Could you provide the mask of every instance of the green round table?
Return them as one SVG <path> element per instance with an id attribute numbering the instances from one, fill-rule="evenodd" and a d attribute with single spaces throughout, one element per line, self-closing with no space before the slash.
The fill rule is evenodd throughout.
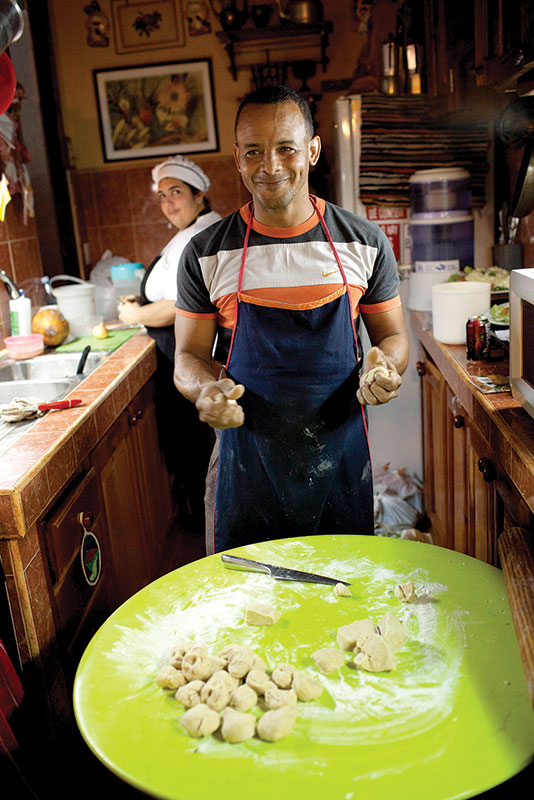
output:
<path id="1" fill-rule="evenodd" d="M 440 547 L 396 538 L 336 535 L 270 541 L 229 551 L 253 559 L 312 572 L 352 582 L 352 597 L 338 597 L 328 585 L 276 581 L 267 575 L 225 569 L 218 553 L 174 570 L 138 592 L 113 613 L 94 636 L 79 663 L 74 689 L 74 706 L 78 725 L 88 746 L 111 771 L 133 786 L 159 799 L 186 800 L 215 796 L 220 800 L 252 797 L 256 800 L 379 800 L 383 798 L 449 800 L 474 796 L 514 776 L 532 761 L 534 750 L 534 721 L 501 571 L 480 561 Z M 319 678 L 325 690 L 317 701 L 301 703 L 294 733 L 277 743 L 267 743 L 256 737 L 238 745 L 225 742 L 216 734 L 203 739 L 190 738 L 179 723 L 185 708 L 156 684 L 156 674 L 167 661 L 174 642 L 185 638 L 207 645 L 212 653 L 233 642 L 249 645 L 272 666 L 287 661 Z M 325 676 L 316 669 L 310 655 L 320 647 L 335 646 L 337 628 L 367 616 L 377 622 L 389 609 L 405 623 L 411 637 L 397 654 L 397 669 L 387 673 L 368 673 L 349 666 L 349 654 L 341 671 Z M 282 611 L 281 619 L 272 627 L 246 625 L 245 608 L 250 601 L 269 603 Z M 418 600 L 402 604 L 394 595 L 396 584 L 413 580 Z"/>

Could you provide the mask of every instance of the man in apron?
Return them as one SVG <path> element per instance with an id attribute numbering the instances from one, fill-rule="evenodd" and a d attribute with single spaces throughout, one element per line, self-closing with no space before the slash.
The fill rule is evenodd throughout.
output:
<path id="1" fill-rule="evenodd" d="M 397 395 L 409 354 L 399 295 L 396 261 L 386 236 L 378 226 L 308 193 L 308 173 L 319 157 L 320 149 L 307 102 L 288 87 L 266 86 L 245 97 L 237 113 L 234 152 L 237 167 L 253 201 L 192 239 L 183 254 L 178 275 L 175 375 L 176 387 L 195 404 L 201 419 L 217 430 L 217 441 L 206 486 L 207 553 L 263 540 L 324 533 L 373 534 L 373 491 L 364 405 L 385 403 Z M 362 315 L 372 344 L 361 377 L 358 327 Z M 224 365 L 219 375 L 214 372 L 215 362 Z"/>

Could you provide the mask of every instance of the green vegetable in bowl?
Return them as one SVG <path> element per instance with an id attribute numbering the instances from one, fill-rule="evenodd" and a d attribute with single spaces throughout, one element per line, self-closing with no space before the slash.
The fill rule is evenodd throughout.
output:
<path id="1" fill-rule="evenodd" d="M 490 311 L 490 319 L 492 322 L 504 325 L 509 325 L 509 303 L 507 302 L 505 303 L 492 305 Z"/>

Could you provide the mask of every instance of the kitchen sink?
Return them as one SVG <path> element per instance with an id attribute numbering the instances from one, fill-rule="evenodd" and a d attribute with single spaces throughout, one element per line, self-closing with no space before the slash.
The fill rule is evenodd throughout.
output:
<path id="1" fill-rule="evenodd" d="M 7 404 L 15 397 L 26 398 L 37 398 L 42 402 L 49 402 L 54 400 L 65 394 L 73 386 L 81 381 L 77 378 L 56 378 L 44 381 L 42 380 L 35 380 L 11 381 L 0 384 L 0 405 Z"/>
<path id="2" fill-rule="evenodd" d="M 79 352 L 71 354 L 48 354 L 21 361 L 10 359 L 0 360 L 0 386 L 4 382 L 34 380 L 46 381 L 61 378 L 75 378 L 81 355 Z M 107 357 L 108 353 L 89 353 L 83 371 L 83 378 L 88 375 Z"/>

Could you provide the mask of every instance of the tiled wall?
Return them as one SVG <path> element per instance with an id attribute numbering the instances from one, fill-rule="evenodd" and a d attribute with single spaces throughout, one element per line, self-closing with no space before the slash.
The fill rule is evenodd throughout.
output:
<path id="1" fill-rule="evenodd" d="M 11 202 L 7 205 L 4 222 L 0 222 L 0 268 L 5 270 L 19 288 L 24 288 L 25 292 L 33 299 L 33 288 L 35 284 L 35 279 L 43 275 L 35 219 L 28 219 L 26 226 L 23 221 L 22 202 L 21 194 L 13 195 Z M 3 337 L 10 335 L 9 296 L 4 284 L 0 282 L 0 350 L 3 346 Z"/>
<path id="2" fill-rule="evenodd" d="M 71 179 L 81 244 L 87 243 L 90 266 L 86 268 L 86 277 L 105 250 L 109 249 L 113 254 L 148 266 L 176 231 L 169 228 L 166 220 L 161 211 L 157 197 L 151 188 L 151 170 L 155 162 L 148 165 L 131 165 L 71 172 Z M 232 157 L 195 157 L 195 161 L 210 177 L 211 185 L 208 196 L 212 209 L 225 216 L 247 202 L 250 196 L 243 186 Z"/>

